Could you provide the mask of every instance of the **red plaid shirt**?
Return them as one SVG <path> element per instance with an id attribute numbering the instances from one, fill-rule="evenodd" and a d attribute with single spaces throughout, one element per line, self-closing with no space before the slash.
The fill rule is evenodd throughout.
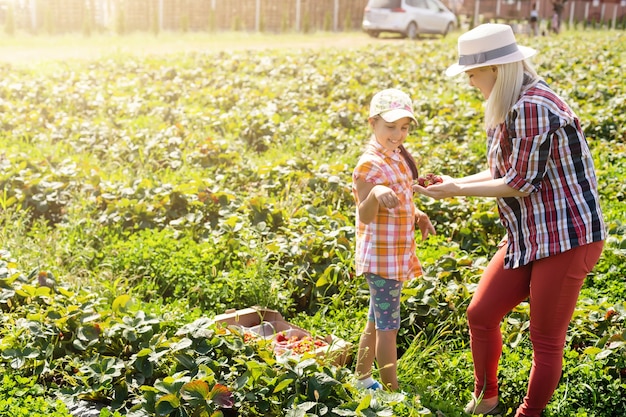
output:
<path id="1" fill-rule="evenodd" d="M 504 178 L 508 185 L 518 190 L 530 192 L 526 197 L 497 198 L 501 222 L 507 228 L 508 250 L 505 259 L 505 268 L 515 268 L 539 259 L 566 251 L 575 247 L 606 239 L 606 232 L 599 201 L 596 176 L 592 156 L 578 119 L 571 109 L 542 81 L 525 90 L 508 115 L 505 123 L 488 132 L 488 161 L 493 178 Z"/>
<path id="2" fill-rule="evenodd" d="M 400 153 L 389 151 L 372 139 L 357 164 L 353 172 L 353 193 L 358 207 L 359 202 L 355 181 L 360 178 L 369 183 L 387 186 L 395 192 L 399 199 L 399 205 L 392 209 L 380 207 L 375 220 L 369 224 L 360 223 L 358 209 L 356 213 L 356 250 L 355 254 L 356 274 L 372 273 L 388 279 L 406 281 L 422 274 L 421 266 L 416 255 L 415 230 L 415 208 L 412 188 L 413 178 L 409 167 Z"/>

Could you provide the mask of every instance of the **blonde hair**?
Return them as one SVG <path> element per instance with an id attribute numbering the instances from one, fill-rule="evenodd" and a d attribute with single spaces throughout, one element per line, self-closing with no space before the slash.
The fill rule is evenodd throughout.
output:
<path id="1" fill-rule="evenodd" d="M 511 63 L 497 65 L 497 75 L 495 83 L 489 97 L 486 102 L 485 113 L 485 127 L 489 129 L 494 128 L 505 121 L 507 115 L 513 106 L 519 99 L 524 82 L 524 76 L 526 72 L 531 78 L 530 86 L 539 81 L 539 77 L 530 63 L 525 60 Z"/>

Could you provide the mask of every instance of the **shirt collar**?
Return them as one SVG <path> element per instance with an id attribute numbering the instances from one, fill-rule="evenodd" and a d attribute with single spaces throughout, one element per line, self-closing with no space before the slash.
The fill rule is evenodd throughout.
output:
<path id="1" fill-rule="evenodd" d="M 536 79 L 528 73 L 524 72 L 523 80 L 522 85 L 521 92 L 520 96 L 524 94 L 526 91 L 533 87 L 540 82 L 542 82 L 542 80 Z"/>
<path id="2" fill-rule="evenodd" d="M 369 144 L 375 152 L 379 153 L 386 157 L 394 159 L 398 159 L 400 155 L 400 149 L 398 148 L 392 151 L 386 148 L 379 143 L 373 135 L 369 143 Z"/>

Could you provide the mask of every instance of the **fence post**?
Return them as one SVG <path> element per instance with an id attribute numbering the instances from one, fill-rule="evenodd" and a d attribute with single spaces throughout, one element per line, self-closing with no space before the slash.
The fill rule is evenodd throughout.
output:
<path id="1" fill-rule="evenodd" d="M 261 8 L 261 2 L 260 0 L 256 0 L 255 9 L 255 30 L 256 32 L 260 32 Z"/>
<path id="2" fill-rule="evenodd" d="M 158 22 L 159 32 L 163 32 L 164 28 L 163 26 L 164 22 L 163 23 L 164 17 L 164 0 L 159 0 L 158 9 Z"/>
<path id="3" fill-rule="evenodd" d="M 601 12 L 600 17 L 601 23 L 601 27 L 604 25 L 605 19 L 606 3 L 603 2 L 601 5 Z"/>
<path id="4" fill-rule="evenodd" d="M 295 17 L 296 21 L 295 26 L 296 32 L 300 32 L 301 20 L 301 0 L 295 0 L 296 2 L 296 15 Z"/>
<path id="5" fill-rule="evenodd" d="M 479 16 L 480 4 L 480 0 L 476 0 L 475 2 L 474 13 L 474 23 L 473 21 L 474 27 L 478 26 L 479 22 Z"/>
<path id="6" fill-rule="evenodd" d="M 37 30 L 37 3 L 38 2 L 34 1 L 33 2 L 29 4 L 31 13 L 30 19 L 31 21 L 31 30 L 34 34 Z"/>

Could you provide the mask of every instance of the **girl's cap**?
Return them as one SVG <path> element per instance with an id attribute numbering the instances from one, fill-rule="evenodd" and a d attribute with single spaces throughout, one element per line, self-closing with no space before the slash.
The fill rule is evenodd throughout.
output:
<path id="1" fill-rule="evenodd" d="M 373 117 L 379 115 L 387 122 L 394 122 L 404 117 L 408 117 L 417 123 L 417 121 L 413 111 L 412 100 L 407 94 L 397 89 L 392 89 L 383 90 L 375 94 L 372 99 L 370 105 L 369 117 Z"/>

